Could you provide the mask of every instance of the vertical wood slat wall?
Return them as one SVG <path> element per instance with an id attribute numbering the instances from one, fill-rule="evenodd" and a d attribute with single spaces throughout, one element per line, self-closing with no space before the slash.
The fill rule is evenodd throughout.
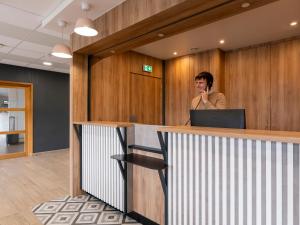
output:
<path id="1" fill-rule="evenodd" d="M 168 223 L 174 225 L 227 224 L 250 225 L 254 224 L 279 225 L 295 225 L 300 223 L 300 174 L 299 165 L 300 159 L 299 144 L 224 137 L 200 135 L 169 133 L 168 182 Z"/>
<path id="2" fill-rule="evenodd" d="M 300 119 L 299 115 L 300 101 L 300 91 L 299 87 L 300 79 L 300 39 L 299 39 L 278 43 L 272 46 L 271 51 L 271 94 L 271 130 L 287 130 L 300 131 Z"/>
<path id="3" fill-rule="evenodd" d="M 264 129 L 269 130 L 271 122 L 270 115 L 271 108 L 270 101 L 270 84 L 271 68 L 270 63 L 271 57 L 269 45 L 261 45 L 263 46 L 234 51 L 225 54 L 225 93 L 228 105 L 231 108 L 246 108 L 246 124 L 247 128 L 260 129 Z"/>
<path id="4" fill-rule="evenodd" d="M 296 38 L 292 40 L 285 40 L 237 50 L 215 54 L 211 58 L 208 54 L 204 59 L 205 53 L 199 53 L 198 56 L 190 55 L 166 61 L 166 121 L 168 125 L 183 125 L 188 118 L 188 110 L 190 109 L 191 99 L 195 96 L 193 78 L 195 75 L 203 70 L 211 71 L 216 76 L 216 89 L 225 93 L 228 108 L 246 108 L 247 128 L 258 129 L 300 131 L 300 118 L 298 115 L 300 92 L 298 86 L 300 79 L 300 53 L 300 39 Z"/>

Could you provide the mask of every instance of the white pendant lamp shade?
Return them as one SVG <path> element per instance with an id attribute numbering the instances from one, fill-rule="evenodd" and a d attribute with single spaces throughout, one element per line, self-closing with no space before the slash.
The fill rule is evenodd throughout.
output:
<path id="1" fill-rule="evenodd" d="M 74 32 L 80 35 L 85 36 L 95 36 L 99 33 L 98 32 L 96 29 L 92 20 L 88 18 L 79 18 L 76 22 L 75 29 L 74 27 Z"/>
<path id="2" fill-rule="evenodd" d="M 56 44 L 53 49 L 51 54 L 54 56 L 61 58 L 72 58 L 72 56 L 70 48 L 64 44 Z"/>

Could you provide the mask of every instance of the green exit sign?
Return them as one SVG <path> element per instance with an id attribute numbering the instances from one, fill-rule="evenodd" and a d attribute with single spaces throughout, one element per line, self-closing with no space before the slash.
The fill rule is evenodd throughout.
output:
<path id="1" fill-rule="evenodd" d="M 145 65 L 144 63 L 143 67 L 143 71 L 146 72 L 152 72 L 152 66 L 150 65 Z"/>

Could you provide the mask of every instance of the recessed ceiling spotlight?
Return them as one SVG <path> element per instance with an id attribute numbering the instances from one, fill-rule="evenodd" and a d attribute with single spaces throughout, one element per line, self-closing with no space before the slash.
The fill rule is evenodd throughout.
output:
<path id="1" fill-rule="evenodd" d="M 178 54 L 175 50 L 175 52 L 173 52 L 173 55 L 177 55 Z"/>
<path id="2" fill-rule="evenodd" d="M 115 52 L 115 50 L 110 50 L 110 53 L 114 54 Z"/>
<path id="3" fill-rule="evenodd" d="M 159 34 L 156 36 L 160 37 L 164 37 L 166 35 L 162 33 L 158 33 Z"/>
<path id="4" fill-rule="evenodd" d="M 241 7 L 243 8 L 247 8 L 251 5 L 250 4 L 249 2 L 245 2 L 241 4 Z"/>
<path id="5" fill-rule="evenodd" d="M 198 51 L 200 49 L 196 47 L 195 48 L 191 48 L 190 51 Z"/>
<path id="6" fill-rule="evenodd" d="M 292 21 L 290 24 L 290 26 L 295 26 L 299 23 L 296 21 Z"/>
<path id="7" fill-rule="evenodd" d="M 52 63 L 50 62 L 45 61 L 44 60 L 43 65 L 48 66 L 52 66 Z"/>
<path id="8" fill-rule="evenodd" d="M 220 44 L 224 44 L 225 42 L 224 38 L 223 40 L 222 38 L 219 42 Z"/>

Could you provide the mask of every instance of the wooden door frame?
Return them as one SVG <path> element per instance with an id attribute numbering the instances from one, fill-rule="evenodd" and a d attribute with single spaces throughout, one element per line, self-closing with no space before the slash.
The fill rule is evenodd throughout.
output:
<path id="1" fill-rule="evenodd" d="M 6 87 L 10 88 L 17 87 L 24 88 L 25 90 L 25 130 L 21 131 L 5 132 L 0 132 L 0 134 L 11 134 L 16 133 L 20 134 L 21 133 L 25 134 L 25 139 L 24 152 L 12 153 L 1 155 L 0 156 L 0 160 L 3 159 L 13 158 L 25 156 L 32 156 L 33 152 L 33 85 L 32 83 L 16 82 L 8 81 L 4 81 L 0 80 L 0 86 L 2 87 Z"/>

